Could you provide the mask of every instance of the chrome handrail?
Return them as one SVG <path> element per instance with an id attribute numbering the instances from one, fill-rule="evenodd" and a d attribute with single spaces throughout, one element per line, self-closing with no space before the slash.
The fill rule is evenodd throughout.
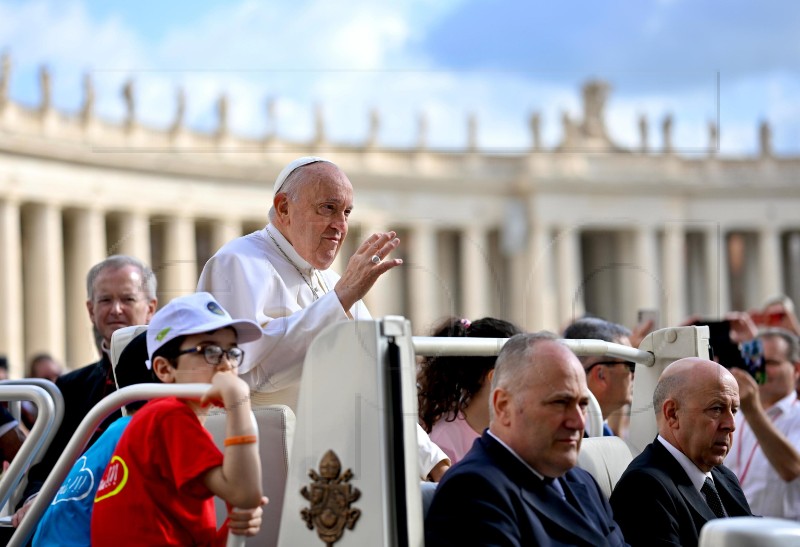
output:
<path id="1" fill-rule="evenodd" d="M 53 401 L 55 413 L 54 416 L 54 426 L 51 431 L 46 437 L 41 449 L 35 455 L 31 465 L 38 463 L 43 457 L 57 433 L 63 420 L 65 406 L 63 396 L 59 388 L 51 381 L 40 378 L 24 378 L 26 379 L 6 380 L 0 382 L 0 386 L 9 385 L 34 385 L 42 388 L 49 394 Z"/>
<path id="2" fill-rule="evenodd" d="M 52 426 L 45 434 L 43 442 L 39 449 L 35 452 L 30 464 L 32 466 L 38 463 L 43 459 L 60 428 L 63 419 L 65 406 L 63 396 L 59 388 L 51 381 L 39 378 L 24 378 L 26 379 L 5 380 L 0 382 L 0 386 L 5 385 L 34 385 L 42 388 L 49 394 L 52 399 L 54 408 L 54 421 Z M 23 474 L 17 482 L 12 490 L 7 502 L 12 512 L 23 493 L 24 485 L 21 478 L 24 478 L 25 469 L 22 469 Z M 21 401 L 14 401 L 17 413 L 14 417 L 21 421 L 19 414 Z"/>
<path id="3" fill-rule="evenodd" d="M 502 338 L 462 338 L 432 337 L 414 336 L 412 339 L 415 353 L 419 356 L 489 356 L 498 354 L 508 339 Z M 650 367 L 654 364 L 655 359 L 652 353 L 623 345 L 600 340 L 582 339 L 559 339 L 563 343 L 579 356 L 600 356 L 605 355 L 627 360 Z"/>
<path id="4" fill-rule="evenodd" d="M 19 526 L 8 543 L 9 546 L 23 547 L 28 542 L 46 509 L 50 504 L 77 459 L 84 450 L 95 430 L 111 414 L 123 406 L 134 401 L 173 396 L 189 399 L 200 399 L 209 388 L 209 384 L 138 384 L 123 388 L 107 396 L 95 405 L 81 422 L 55 465 Z"/>
<path id="5" fill-rule="evenodd" d="M 7 383 L 0 386 L 0 400 L 17 401 L 27 400 L 32 402 L 38 407 L 39 415 L 30 433 L 0 480 L 0 507 L 5 505 L 24 474 L 37 454 L 39 454 L 47 438 L 51 439 L 57 429 L 55 404 L 50 394 L 44 388 L 34 385 L 16 385 Z"/>

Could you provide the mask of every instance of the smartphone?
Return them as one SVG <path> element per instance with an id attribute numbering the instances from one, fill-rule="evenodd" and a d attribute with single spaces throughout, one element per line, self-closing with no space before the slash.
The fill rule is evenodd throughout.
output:
<path id="1" fill-rule="evenodd" d="M 758 325 L 762 325 L 770 327 L 775 327 L 783 325 L 785 314 L 785 312 L 772 312 L 768 313 L 760 312 L 754 312 L 750 314 L 754 322 Z"/>
<path id="2" fill-rule="evenodd" d="M 766 383 L 766 372 L 763 345 L 759 338 L 753 340 L 747 341 L 740 345 L 740 350 L 745 366 L 744 368 L 751 374 L 759 385 Z"/>
<path id="3" fill-rule="evenodd" d="M 652 325 L 651 329 L 654 331 L 659 329 L 659 310 L 655 309 L 639 309 L 637 316 L 637 323 L 640 325 L 648 321 L 652 321 Z"/>
<path id="4" fill-rule="evenodd" d="M 696 321 L 694 325 L 704 325 L 709 327 L 710 334 L 709 339 L 711 358 L 726 368 L 740 368 L 745 370 L 755 379 L 758 384 L 762 384 L 766 381 L 765 361 L 761 341 L 757 339 L 745 342 L 740 345 L 736 344 L 730 337 L 731 328 L 729 321 Z"/>

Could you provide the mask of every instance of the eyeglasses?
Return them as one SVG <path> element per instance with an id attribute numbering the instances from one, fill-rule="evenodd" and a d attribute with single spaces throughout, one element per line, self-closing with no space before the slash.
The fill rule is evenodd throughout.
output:
<path id="1" fill-rule="evenodd" d="M 614 365 L 622 365 L 626 366 L 631 374 L 635 374 L 635 363 L 628 361 L 600 361 L 593 364 L 586 368 L 587 373 L 596 366 L 601 365 L 611 366 Z"/>
<path id="2" fill-rule="evenodd" d="M 227 350 L 223 350 L 219 345 L 198 345 L 197 347 L 179 351 L 175 357 L 185 354 L 194 353 L 198 353 L 202 354 L 207 364 L 212 366 L 216 366 L 220 364 L 223 354 L 227 357 L 229 363 L 234 368 L 238 366 L 242 363 L 244 356 L 244 351 L 237 347 L 233 347 Z"/>

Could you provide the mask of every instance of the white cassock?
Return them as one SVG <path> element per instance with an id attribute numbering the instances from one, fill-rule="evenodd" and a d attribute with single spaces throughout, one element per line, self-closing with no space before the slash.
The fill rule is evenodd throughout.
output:
<path id="1" fill-rule="evenodd" d="M 242 344 L 246 357 L 239 369 L 240 375 L 256 393 L 253 400 L 257 404 L 286 404 L 295 411 L 304 358 L 310 344 L 318 332 L 331 323 L 353 319 L 372 319 L 361 299 L 346 313 L 333 289 L 341 276 L 330 270 L 317 270 L 299 256 L 278 229 L 268 225 L 263 229 L 228 242 L 205 264 L 196 290 L 210 292 L 233 318 L 248 318 L 262 326 L 263 335 L 259 341 Z M 446 456 L 419 427 L 419 463 L 424 478 Z"/>

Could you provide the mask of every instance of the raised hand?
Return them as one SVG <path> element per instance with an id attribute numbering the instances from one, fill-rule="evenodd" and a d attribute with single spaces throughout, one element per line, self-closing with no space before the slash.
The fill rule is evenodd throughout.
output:
<path id="1" fill-rule="evenodd" d="M 402 259 L 391 259 L 387 256 L 398 247 L 400 241 L 394 231 L 376 233 L 367 238 L 349 260 L 346 268 L 334 289 L 344 309 L 348 310 L 370 290 L 379 277 L 391 269 L 402 264 Z"/>
<path id="2" fill-rule="evenodd" d="M 212 405 L 222 407 L 229 409 L 249 402 L 250 390 L 247 384 L 237 376 L 235 372 L 229 370 L 217 372 L 212 378 L 211 386 L 202 397 L 200 402 L 202 406 Z"/>
<path id="3" fill-rule="evenodd" d="M 749 373 L 742 369 L 738 368 L 733 368 L 729 370 L 737 381 L 739 389 L 740 403 L 742 410 L 746 414 L 756 408 L 761 407 L 758 385 L 753 377 Z"/>
<path id="4" fill-rule="evenodd" d="M 758 334 L 758 329 L 747 312 L 729 312 L 723 318 L 730 322 L 731 331 L 730 336 L 731 340 L 738 344 L 756 338 Z"/>

